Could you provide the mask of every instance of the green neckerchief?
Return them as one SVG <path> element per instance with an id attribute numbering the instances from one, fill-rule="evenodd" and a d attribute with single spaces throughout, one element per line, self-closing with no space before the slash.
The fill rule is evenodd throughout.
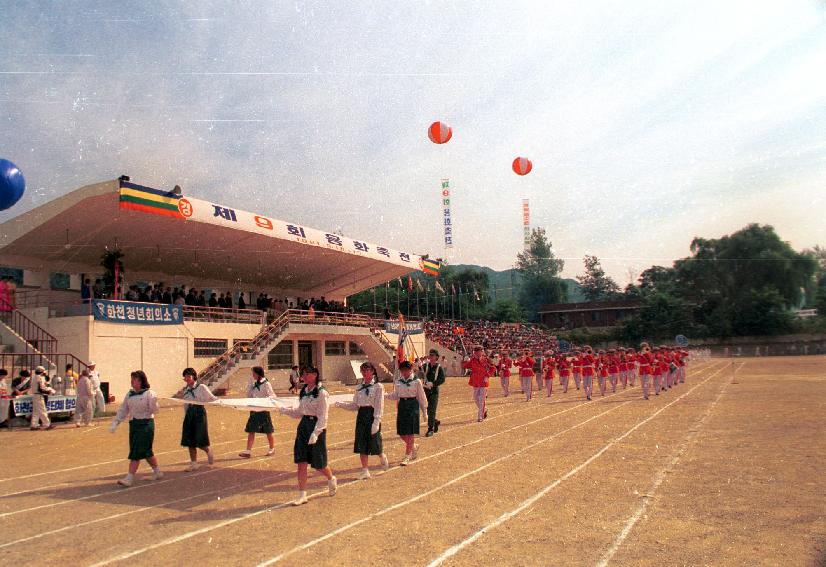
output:
<path id="1" fill-rule="evenodd" d="M 198 386 L 196 383 L 196 385 L 191 387 L 189 386 L 185 387 L 184 393 L 183 395 L 185 398 L 188 394 L 192 396 L 190 397 L 196 398 L 195 393 L 196 390 Z"/>
<path id="2" fill-rule="evenodd" d="M 137 391 L 133 390 L 129 390 L 128 397 L 137 396 L 137 395 L 141 395 L 148 391 L 148 389 L 142 389 Z"/>
<path id="3" fill-rule="evenodd" d="M 358 391 L 365 391 L 365 395 L 369 395 L 369 391 L 372 385 L 373 386 L 376 382 L 376 378 L 374 377 L 371 381 L 371 382 L 367 384 L 363 383 L 359 386 Z"/>
<path id="4" fill-rule="evenodd" d="M 407 386 L 409 386 L 418 378 L 412 377 L 411 378 L 406 380 L 402 378 L 399 378 L 399 382 L 406 385 Z"/>
<path id="5" fill-rule="evenodd" d="M 269 381 L 265 378 L 261 379 L 263 380 L 256 380 L 256 381 L 253 386 L 255 389 L 260 391 L 260 388 L 262 384 L 267 382 Z"/>
<path id="6" fill-rule="evenodd" d="M 317 398 L 320 390 L 324 390 L 324 387 L 317 383 L 313 390 L 309 391 L 307 389 L 307 384 L 303 387 L 300 393 L 300 399 L 310 396 Z"/>

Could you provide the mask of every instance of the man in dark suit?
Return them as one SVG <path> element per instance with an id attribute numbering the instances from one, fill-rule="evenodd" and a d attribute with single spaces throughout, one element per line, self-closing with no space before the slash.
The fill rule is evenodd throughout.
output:
<path id="1" fill-rule="evenodd" d="M 429 352 L 428 362 L 419 370 L 421 374 L 420 378 L 424 386 L 428 405 L 427 411 L 428 415 L 428 429 L 426 435 L 428 438 L 438 431 L 440 422 L 436 417 L 439 397 L 439 388 L 445 381 L 445 371 L 439 362 L 439 351 L 432 348 Z"/>

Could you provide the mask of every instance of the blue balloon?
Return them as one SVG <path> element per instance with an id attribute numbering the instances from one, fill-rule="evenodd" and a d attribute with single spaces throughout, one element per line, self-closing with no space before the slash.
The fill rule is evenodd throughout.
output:
<path id="1" fill-rule="evenodd" d="M 0 211 L 8 209 L 17 203 L 22 196 L 25 190 L 25 180 L 23 174 L 15 164 L 5 159 L 0 159 Z"/>

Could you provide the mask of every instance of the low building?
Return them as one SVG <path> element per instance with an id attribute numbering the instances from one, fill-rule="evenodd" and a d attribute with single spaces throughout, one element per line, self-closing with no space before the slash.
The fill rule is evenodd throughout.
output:
<path id="1" fill-rule="evenodd" d="M 598 301 L 575 303 L 566 303 L 545 305 L 538 310 L 541 323 L 550 328 L 559 329 L 572 329 L 586 327 L 606 327 L 619 325 L 625 319 L 636 313 L 641 307 L 641 302 L 636 300 L 617 300 L 613 301 Z"/>

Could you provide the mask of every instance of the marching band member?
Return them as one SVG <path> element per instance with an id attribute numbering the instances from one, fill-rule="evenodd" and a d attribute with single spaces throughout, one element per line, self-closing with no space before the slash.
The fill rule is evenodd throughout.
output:
<path id="1" fill-rule="evenodd" d="M 186 467 L 185 471 L 193 471 L 198 468 L 197 459 L 197 448 L 202 450 L 206 453 L 209 465 L 214 464 L 214 455 L 210 445 L 206 409 L 203 405 L 185 404 L 185 414 L 182 426 L 181 446 L 189 448 L 190 464 Z M 205 384 L 197 384 L 197 372 L 192 368 L 187 368 L 181 373 L 186 384 L 183 394 L 184 399 L 191 399 L 202 402 L 211 402 L 218 399 Z"/>
<path id="2" fill-rule="evenodd" d="M 365 362 L 360 365 L 360 370 L 363 380 L 354 393 L 352 402 L 336 402 L 335 407 L 358 412 L 355 427 L 354 452 L 360 455 L 362 470 L 359 476 L 359 480 L 365 480 L 371 477 L 368 466 L 369 455 L 379 455 L 382 467 L 385 471 L 389 469 L 389 461 L 384 453 L 381 432 L 381 421 L 383 416 L 384 400 L 384 392 L 382 384 L 378 380 L 376 369 L 372 362 Z"/>
<path id="3" fill-rule="evenodd" d="M 503 395 L 505 397 L 509 397 L 509 381 L 514 360 L 516 357 L 516 353 L 508 353 L 503 351 L 498 368 Z"/>
<path id="4" fill-rule="evenodd" d="M 441 366 L 439 362 L 439 351 L 432 348 L 429 352 L 428 362 L 424 364 L 420 372 L 421 376 L 420 378 L 424 386 L 427 400 L 428 428 L 426 435 L 428 438 L 438 431 L 440 423 L 436 415 L 439 399 L 439 388 L 445 381 L 445 370 Z"/>
<path id="5" fill-rule="evenodd" d="M 545 354 L 542 363 L 544 379 L 544 384 L 547 395 L 547 397 L 551 397 L 553 384 L 554 372 L 556 365 L 556 360 L 553 351 L 548 350 Z"/>
<path id="6" fill-rule="evenodd" d="M 628 362 L 626 358 L 626 348 L 619 348 L 617 358 L 618 356 L 619 378 L 624 390 L 626 389 L 628 384 Z"/>
<path id="7" fill-rule="evenodd" d="M 580 348 L 575 348 L 573 351 L 572 372 L 576 388 L 578 390 L 580 389 L 582 370 L 582 352 Z"/>
<path id="8" fill-rule="evenodd" d="M 483 348 L 477 345 L 473 347 L 473 357 L 466 357 L 461 366 L 466 370 L 470 370 L 470 374 L 468 383 L 473 389 L 473 397 L 477 407 L 477 421 L 480 422 L 487 418 L 486 400 L 489 383 L 489 361 L 483 357 Z"/>
<path id="9" fill-rule="evenodd" d="M 256 433 L 261 433 L 266 434 L 269 446 L 266 456 L 270 456 L 275 453 L 273 435 L 274 429 L 271 417 L 269 411 L 264 410 L 262 411 L 250 411 L 245 430 L 248 434 L 246 449 L 238 454 L 242 458 L 250 458 L 252 449 L 254 442 Z M 261 367 L 252 367 L 252 373 L 251 380 L 248 384 L 246 390 L 247 398 L 266 398 L 275 397 L 273 389 L 269 382 L 265 377 L 264 369 Z"/>
<path id="10" fill-rule="evenodd" d="M 618 378 L 620 371 L 620 359 L 615 349 L 609 349 L 607 356 L 607 368 L 609 379 L 612 389 L 612 393 L 616 393 L 616 390 L 618 382 Z"/>
<path id="11" fill-rule="evenodd" d="M 567 393 L 571 371 L 570 363 L 571 364 L 569 357 L 565 353 L 560 353 L 557 357 L 557 361 L 556 361 L 559 374 L 559 380 L 563 390 L 563 393 Z"/>
<path id="12" fill-rule="evenodd" d="M 294 462 L 297 466 L 297 476 L 300 496 L 292 504 L 297 506 L 307 502 L 306 489 L 309 465 L 327 478 L 329 495 L 334 496 L 337 491 L 337 480 L 327 462 L 326 429 L 329 406 L 329 394 L 322 384 L 318 370 L 311 366 L 304 369 L 302 380 L 304 384 L 299 394 L 299 406 L 295 408 L 281 408 L 280 412 L 285 415 L 299 419 L 294 446 Z"/>
<path id="13" fill-rule="evenodd" d="M 34 375 L 31 380 L 31 388 L 29 393 L 32 399 L 32 414 L 30 426 L 32 430 L 42 429 L 49 430 L 56 428 L 49 419 L 45 403 L 47 395 L 55 395 L 56 391 L 49 386 L 46 374 L 46 369 L 42 366 L 37 366 L 34 371 Z"/>
<path id="14" fill-rule="evenodd" d="M 154 415 L 158 410 L 158 401 L 155 392 L 151 390 L 146 374 L 142 371 L 138 370 L 131 373 L 131 389 L 119 409 L 109 429 L 110 433 L 114 433 L 120 423 L 129 418 L 129 463 L 127 475 L 122 479 L 118 480 L 118 484 L 125 487 L 132 486 L 140 461 L 145 459 L 152 468 L 152 480 L 160 480 L 163 476 L 153 451 L 154 431 Z"/>
<path id="15" fill-rule="evenodd" d="M 637 362 L 638 356 L 633 348 L 629 348 L 626 352 L 626 361 L 628 377 L 629 382 L 631 387 L 635 387 L 636 378 L 638 371 L 637 366 Z"/>
<path id="16" fill-rule="evenodd" d="M 89 426 L 91 425 L 93 410 L 94 389 L 87 369 L 83 369 L 81 372 L 76 384 L 76 389 L 77 395 L 75 413 L 75 423 L 76 427 Z"/>
<path id="17" fill-rule="evenodd" d="M 600 350 L 595 361 L 596 371 L 598 378 L 598 382 L 601 396 L 605 396 L 606 384 L 606 380 L 608 377 L 608 364 L 607 355 L 604 350 Z"/>
<path id="18" fill-rule="evenodd" d="M 650 346 L 646 342 L 640 343 L 640 353 L 634 357 L 639 363 L 639 372 L 643 393 L 644 400 L 649 400 L 649 391 L 652 369 L 654 362 L 654 358 L 651 352 Z"/>
<path id="19" fill-rule="evenodd" d="M 523 392 L 526 397 L 526 401 L 532 401 L 532 388 L 533 378 L 535 374 L 533 368 L 535 361 L 530 355 L 530 351 L 526 349 L 522 353 L 514 365 L 519 368 L 520 381 L 522 386 Z"/>
<path id="20" fill-rule="evenodd" d="M 417 377 L 413 376 L 413 367 L 409 361 L 402 361 L 399 365 L 399 375 L 394 384 L 394 390 L 385 396 L 389 399 L 398 401 L 396 425 L 397 433 L 406 444 L 405 456 L 400 463 L 401 466 L 407 466 L 411 460 L 416 460 L 418 453 L 418 448 L 415 444 L 415 435 L 420 434 L 419 413 L 421 411 L 423 419 L 427 421 L 427 413 L 428 403 L 422 383 Z"/>
<path id="21" fill-rule="evenodd" d="M 689 357 L 689 353 L 685 350 L 680 350 L 680 355 L 678 364 L 679 368 L 679 379 L 680 383 L 685 383 L 686 375 L 686 367 L 687 363 L 686 361 Z"/>
<path id="22" fill-rule="evenodd" d="M 595 372 L 595 366 L 596 362 L 593 353 L 593 349 L 589 346 L 585 345 L 583 354 L 580 357 L 580 364 L 582 375 L 582 380 L 584 392 L 587 400 L 591 400 L 593 379 Z"/>

